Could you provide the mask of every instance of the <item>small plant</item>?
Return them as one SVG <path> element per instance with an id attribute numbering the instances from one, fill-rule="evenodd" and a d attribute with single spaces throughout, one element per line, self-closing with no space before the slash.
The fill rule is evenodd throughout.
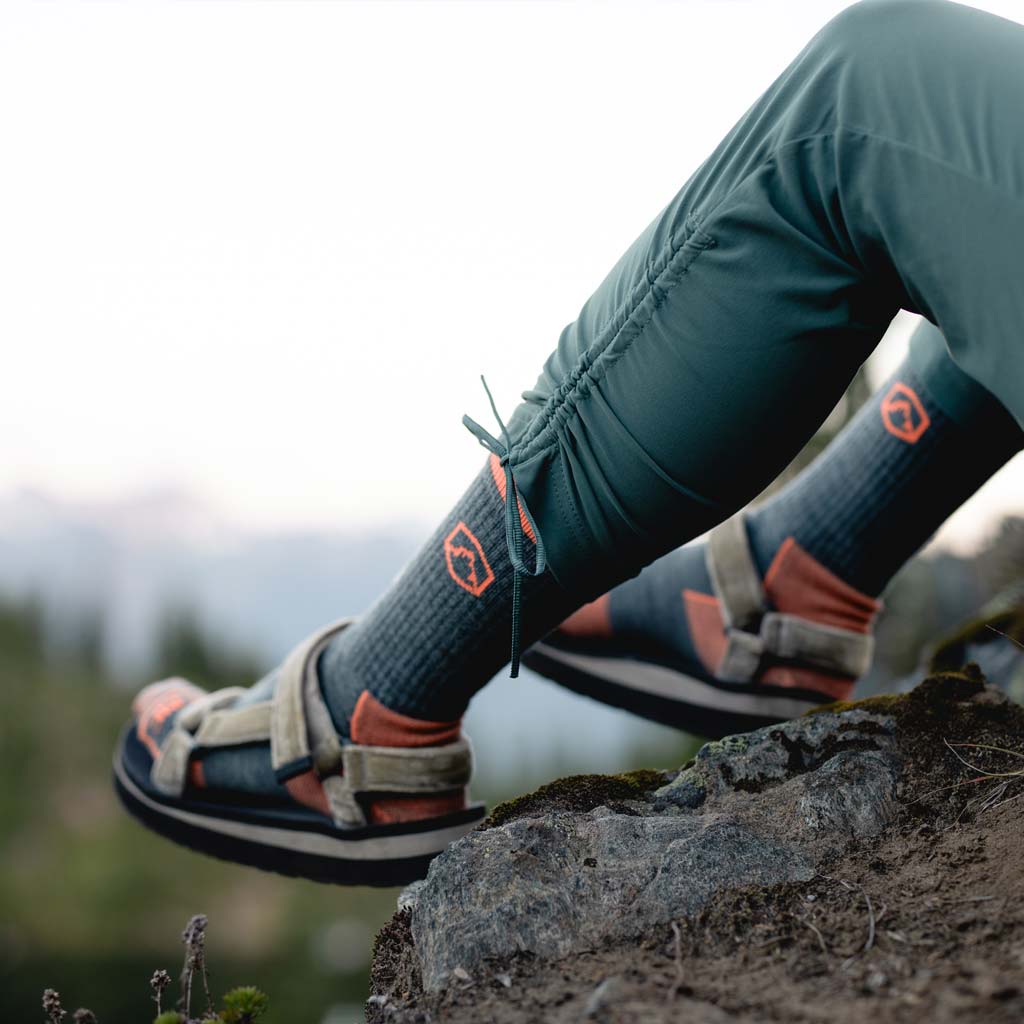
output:
<path id="1" fill-rule="evenodd" d="M 250 986 L 236 988 L 225 994 L 222 1002 L 223 1006 L 219 1019 L 225 1024 L 251 1024 L 266 1011 L 269 1000 L 265 993 L 257 988 Z"/>
<path id="2" fill-rule="evenodd" d="M 235 988 L 224 994 L 220 1011 L 215 1009 L 210 993 L 208 971 L 205 954 L 205 936 L 208 920 L 205 915 L 195 915 L 189 921 L 182 934 L 182 941 L 185 947 L 185 957 L 181 976 L 178 1009 L 162 1011 L 162 997 L 171 980 L 167 971 L 160 969 L 154 972 L 149 982 L 158 1014 L 152 1024 L 252 1024 L 266 1012 L 269 1000 L 266 994 L 256 987 L 248 986 Z M 48 1024 L 63 1024 L 67 1015 L 61 1004 L 59 993 L 51 988 L 43 992 L 42 1005 Z M 197 975 L 201 977 L 206 998 L 206 1011 L 198 1018 L 192 1018 L 190 1005 L 193 984 Z M 88 1009 L 80 1008 L 72 1016 L 73 1024 L 98 1024 L 95 1014 Z"/>
<path id="3" fill-rule="evenodd" d="M 158 1020 L 162 1015 L 161 1001 L 163 992 L 170 985 L 170 977 L 167 970 L 159 969 L 155 971 L 150 980 L 150 986 L 154 994 L 153 998 L 156 1004 Z"/>
<path id="4" fill-rule="evenodd" d="M 178 1005 L 179 1010 L 183 1010 L 186 1018 L 190 1018 L 192 987 L 194 978 L 197 973 L 201 974 L 207 1005 L 206 1018 L 212 1017 L 214 1013 L 212 1000 L 210 995 L 208 974 L 205 957 L 205 933 L 208 922 L 206 915 L 201 914 L 192 916 L 182 934 L 182 940 L 185 946 L 185 955 L 181 983 L 181 994 Z"/>
<path id="5" fill-rule="evenodd" d="M 46 989 L 43 994 L 42 1001 L 42 1007 L 47 1017 L 48 1021 L 52 1024 L 60 1024 L 67 1015 L 61 1004 L 59 994 L 56 990 L 50 989 Z"/>

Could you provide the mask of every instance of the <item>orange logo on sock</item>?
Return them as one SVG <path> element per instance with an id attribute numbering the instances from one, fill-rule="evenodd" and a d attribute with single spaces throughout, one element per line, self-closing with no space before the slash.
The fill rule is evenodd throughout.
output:
<path id="1" fill-rule="evenodd" d="M 465 524 L 461 520 L 444 541 L 444 551 L 449 575 L 460 586 L 478 598 L 494 581 L 495 577 L 478 540 Z"/>
<path id="2" fill-rule="evenodd" d="M 930 426 L 930 419 L 921 401 L 912 388 L 900 382 L 895 382 L 881 403 L 881 414 L 884 428 L 897 438 L 910 444 L 915 444 Z"/>

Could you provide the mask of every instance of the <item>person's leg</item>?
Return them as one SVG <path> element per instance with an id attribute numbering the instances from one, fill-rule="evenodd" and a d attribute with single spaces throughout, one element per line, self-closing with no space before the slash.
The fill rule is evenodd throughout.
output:
<path id="1" fill-rule="evenodd" d="M 914 334 L 908 358 L 816 461 L 778 494 L 744 516 L 751 556 L 771 611 L 794 615 L 811 622 L 869 633 L 879 597 L 891 577 L 957 507 L 1024 445 L 1024 432 L 994 397 L 954 365 L 939 331 L 925 321 Z M 761 664 L 745 694 L 719 672 L 728 637 L 709 564 L 709 545 L 702 541 L 674 551 L 567 619 L 558 632 L 530 651 L 523 660 L 533 669 L 578 691 L 664 723 L 715 736 L 738 732 L 781 716 L 797 701 L 813 704 L 850 697 L 855 677 L 794 659 Z"/>
<path id="2" fill-rule="evenodd" d="M 825 27 L 620 261 L 563 336 L 537 384 L 510 423 L 509 468 L 534 518 L 563 598 L 525 596 L 521 636 L 524 647 L 557 625 L 570 605 L 592 599 L 673 548 L 728 517 L 772 480 L 820 424 L 901 304 L 922 311 L 942 327 L 959 358 L 985 383 L 993 345 L 1009 359 L 1005 331 L 1024 322 L 1024 302 L 1005 251 L 1021 239 L 1019 97 L 1024 89 L 1024 30 L 950 4 L 887 2 L 862 4 Z M 293 740 L 270 736 L 278 781 L 302 779 L 309 805 L 318 804 L 317 785 L 337 789 L 340 749 L 353 764 L 374 757 L 377 802 L 383 777 L 403 760 L 395 754 L 422 736 L 425 708 L 455 719 L 470 696 L 505 662 L 515 588 L 494 590 L 502 599 L 473 605 L 473 629 L 452 629 L 464 609 L 449 610 L 439 588 L 478 589 L 481 577 L 463 566 L 449 573 L 439 534 L 373 613 L 329 641 L 326 657 L 301 660 L 302 673 L 286 672 L 273 697 Z M 322 692 L 340 735 L 323 738 L 323 714 L 304 737 L 294 730 L 295 716 Z M 387 744 L 350 735 L 362 700 L 390 727 Z M 203 771 L 203 750 L 189 747 L 191 731 L 174 725 L 175 750 Z M 509 547 L 535 548 L 513 513 L 507 525 Z M 245 735 L 242 720 L 217 721 L 216 734 Z M 188 709 L 158 720 L 191 722 L 202 717 Z M 459 776 L 430 764 L 426 782 Z M 418 663 L 417 644 L 444 652 Z M 431 757 L 447 756 L 432 738 Z M 939 208 L 955 201 L 955 218 Z M 473 542 L 453 545 L 477 555 Z M 483 551 L 493 569 L 500 555 Z M 537 587 L 558 593 L 542 576 Z M 386 668 L 394 656 L 401 678 Z M 948 235 L 954 219 L 959 247 Z"/>
<path id="3" fill-rule="evenodd" d="M 746 503 L 772 479 L 820 424 L 900 306 L 922 313 L 941 328 L 957 361 L 1024 423 L 1024 295 L 1017 274 L 1024 231 L 1024 136 L 1018 101 L 1024 90 L 1024 27 L 952 3 L 886 0 L 855 5 L 824 28 L 626 254 L 565 333 L 517 421 L 512 466 L 546 543 L 553 573 L 568 588 L 597 597 L 612 565 L 621 580 Z"/>

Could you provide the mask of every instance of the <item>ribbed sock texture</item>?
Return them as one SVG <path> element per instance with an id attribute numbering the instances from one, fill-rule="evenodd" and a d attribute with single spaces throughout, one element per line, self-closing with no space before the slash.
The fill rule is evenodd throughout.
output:
<path id="1" fill-rule="evenodd" d="M 365 689 L 391 710 L 422 720 L 445 722 L 460 718 L 472 696 L 509 661 L 513 570 L 507 550 L 504 503 L 490 465 L 486 466 L 414 559 L 374 606 L 351 627 L 339 635 L 321 656 L 318 667 L 324 696 L 337 726 L 345 735 L 358 696 Z M 557 625 L 577 605 L 548 573 L 522 581 L 521 645 L 523 649 Z M 526 562 L 533 564 L 533 543 L 527 540 Z"/>
<path id="2" fill-rule="evenodd" d="M 748 515 L 748 529 L 755 560 L 763 575 L 783 542 L 791 535 L 809 553 L 848 584 L 872 596 L 879 595 L 896 571 L 925 543 L 943 522 L 1022 446 L 1021 432 L 993 397 L 989 406 L 958 422 L 946 414 L 929 391 L 927 382 L 908 358 L 816 461 L 775 497 Z"/>
<path id="3" fill-rule="evenodd" d="M 609 595 L 609 622 L 616 636 L 631 636 L 640 648 L 662 648 L 674 651 L 697 664 L 698 656 L 686 624 L 682 595 L 684 588 L 710 595 L 712 588 L 705 561 L 705 545 L 699 542 L 671 552 L 643 570 L 640 575 L 618 586 Z"/>

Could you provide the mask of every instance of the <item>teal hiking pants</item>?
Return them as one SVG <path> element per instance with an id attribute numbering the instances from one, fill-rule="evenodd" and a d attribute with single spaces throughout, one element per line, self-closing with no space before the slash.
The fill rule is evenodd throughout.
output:
<path id="1" fill-rule="evenodd" d="M 937 326 L 921 357 L 947 362 L 950 395 L 985 387 L 1024 426 L 1024 27 L 943 0 L 864 0 L 828 24 L 759 100 L 620 260 L 568 328 L 510 423 L 509 465 L 547 549 L 549 566 L 560 583 L 586 601 L 660 556 L 741 508 L 781 471 L 822 422 L 900 308 L 918 312 Z"/>

